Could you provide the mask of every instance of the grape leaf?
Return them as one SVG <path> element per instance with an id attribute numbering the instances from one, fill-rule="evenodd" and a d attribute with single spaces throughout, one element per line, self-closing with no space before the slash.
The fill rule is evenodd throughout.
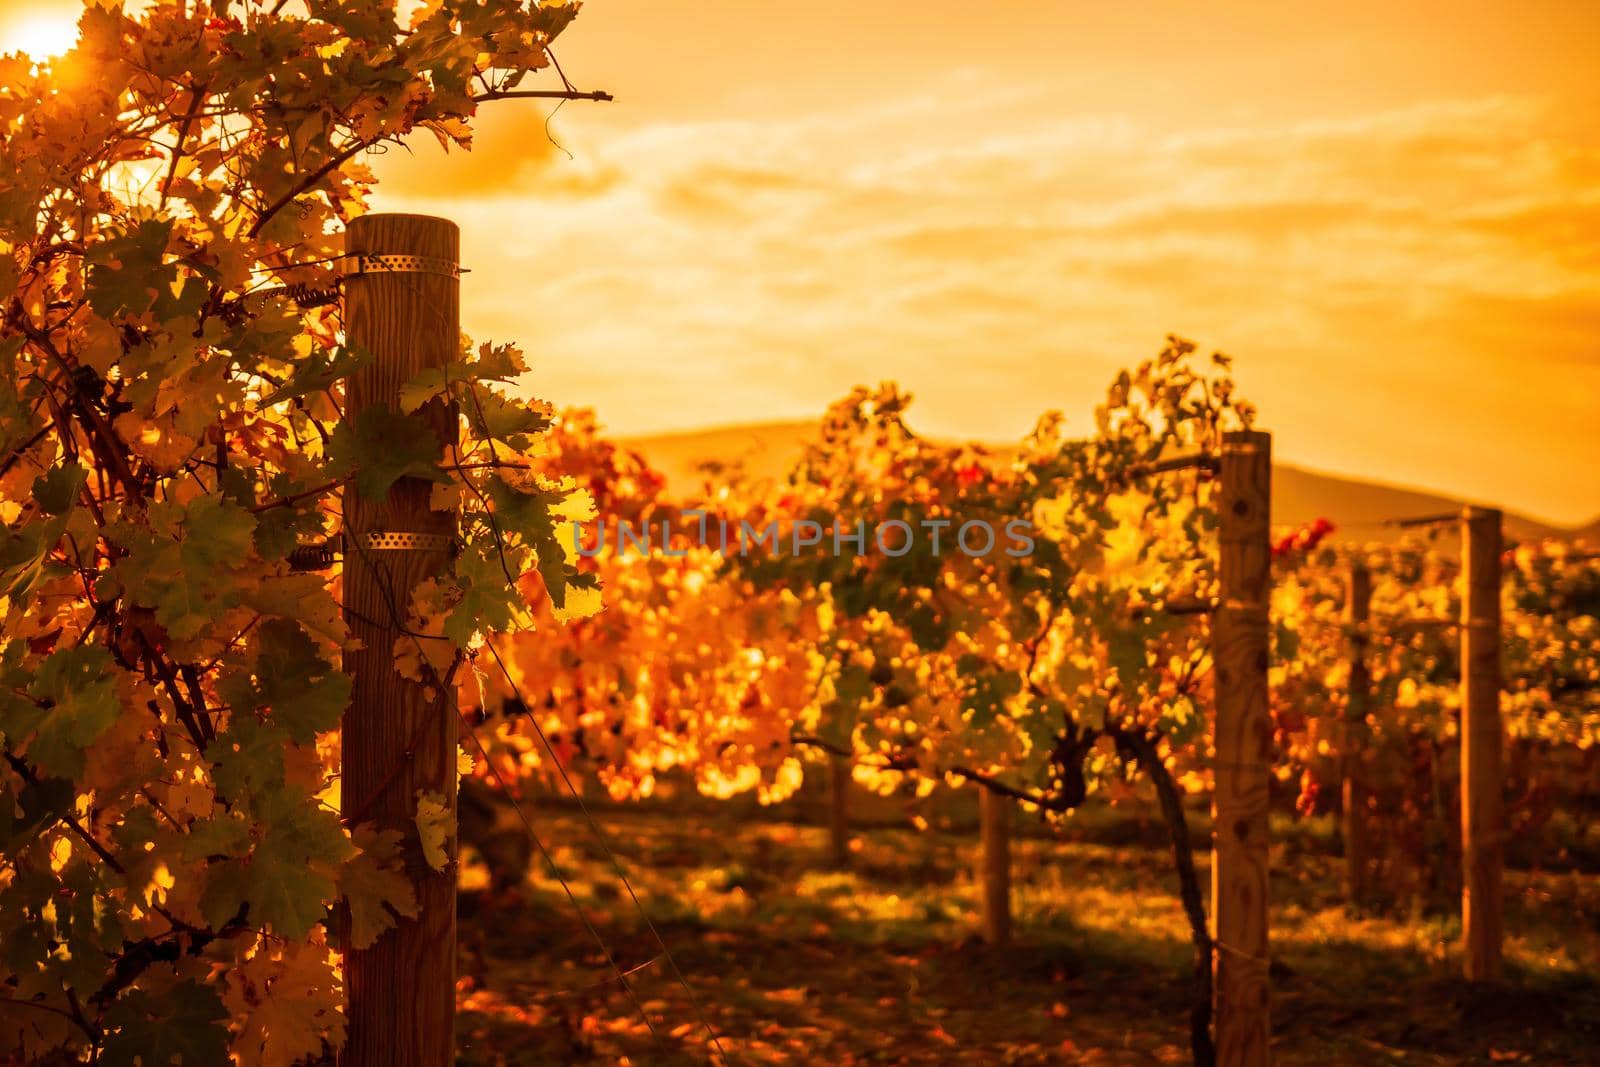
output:
<path id="1" fill-rule="evenodd" d="M 267 831 L 250 856 L 245 899 L 249 902 L 251 920 L 265 925 L 281 936 L 297 941 L 324 917 L 327 905 L 336 897 L 336 884 L 327 872 L 347 857 L 350 846 L 334 815 L 318 806 L 314 800 L 290 787 L 275 792 L 268 803 L 258 806 L 258 815 Z"/>
<path id="2" fill-rule="evenodd" d="M 255 525 L 254 517 L 246 510 L 219 497 L 202 496 L 184 509 L 179 525 L 180 538 L 176 540 L 140 527 L 124 524 L 116 530 L 128 553 L 111 572 L 133 603 L 154 609 L 157 620 L 174 639 L 184 640 L 198 636 L 226 611 L 239 603 L 241 593 L 232 569 L 248 557 Z"/>
<path id="3" fill-rule="evenodd" d="M 289 742 L 287 734 L 278 724 L 263 722 L 252 714 L 233 716 L 225 732 L 219 733 L 213 776 L 218 796 L 230 804 L 250 802 L 254 798 L 266 797 L 285 780 L 284 748 Z"/>
<path id="4" fill-rule="evenodd" d="M 106 1013 L 107 1036 L 98 1062 L 105 1067 L 165 1067 L 173 1063 L 201 1067 L 228 1062 L 229 1033 L 224 1023 L 229 1016 L 213 988 L 188 980 L 177 985 L 159 997 L 141 988 L 128 989 Z"/>
<path id="5" fill-rule="evenodd" d="M 34 479 L 32 490 L 34 499 L 45 513 L 51 515 L 62 515 L 69 511 L 87 479 L 88 471 L 74 463 L 51 468 L 47 473 Z"/>
<path id="6" fill-rule="evenodd" d="M 521 448 L 527 445 L 529 436 L 543 433 L 550 427 L 552 414 L 547 407 L 523 401 L 509 399 L 487 388 L 474 390 L 461 404 L 471 430 L 479 438 L 507 441 L 514 447 Z"/>
<path id="7" fill-rule="evenodd" d="M 345 420 L 334 433 L 329 448 L 331 457 L 340 469 L 354 472 L 356 490 L 367 499 L 382 499 L 394 483 L 402 477 L 410 476 L 438 482 L 449 482 L 449 475 L 439 468 L 442 444 L 430 428 L 419 419 L 398 413 L 384 406 L 372 406 L 361 411 L 354 420 Z"/>
<path id="8" fill-rule="evenodd" d="M 290 1067 L 319 1057 L 325 1041 L 336 1050 L 344 1043 L 345 1023 L 339 1008 L 341 999 L 337 976 L 319 939 L 305 945 L 286 944 L 272 953 L 260 952 L 228 976 L 228 990 L 224 1001 L 234 1014 L 238 1035 L 232 1049 L 241 1067 Z"/>
<path id="9" fill-rule="evenodd" d="M 82 646 L 55 651 L 45 660 L 27 691 L 34 701 L 8 701 L 0 711 L 0 727 L 10 737 L 31 737 L 27 745 L 29 757 L 48 773 L 74 778 L 84 771 L 84 751 L 116 720 L 119 710 L 110 656 L 100 646 Z"/>
<path id="10" fill-rule="evenodd" d="M 414 818 L 425 860 L 434 871 L 444 871 L 450 863 L 450 843 L 454 829 L 453 813 L 447 800 L 439 793 L 419 790 L 416 799 L 417 806 Z"/>
<path id="11" fill-rule="evenodd" d="M 177 280 L 177 266 L 163 261 L 174 225 L 171 220 L 146 219 L 126 233 L 104 240 L 92 248 L 87 258 L 90 265 L 87 289 L 91 308 L 103 318 L 113 318 L 123 313 L 137 313 L 149 311 L 163 292 Z"/>
<path id="12" fill-rule="evenodd" d="M 317 734 L 335 728 L 349 699 L 351 684 L 349 677 L 335 670 L 332 664 L 322 657 L 316 644 L 298 623 L 287 619 L 267 619 L 256 629 L 256 656 L 250 676 L 242 672 L 227 676 L 219 685 L 222 695 L 236 711 L 245 708 L 271 708 L 271 722 L 283 728 L 291 740 L 303 744 L 312 742 Z"/>
<path id="13" fill-rule="evenodd" d="M 282 386 L 262 398 L 261 405 L 268 406 L 315 392 L 331 389 L 333 385 L 369 364 L 372 359 L 371 353 L 362 349 L 341 346 L 325 354 L 317 349 L 304 359 L 296 363 L 293 377 Z"/>
<path id="14" fill-rule="evenodd" d="M 400 835 L 398 831 L 379 831 L 371 824 L 362 824 L 353 831 L 352 837 L 358 852 L 343 863 L 338 878 L 339 891 L 347 902 L 350 918 L 350 948 L 363 949 L 373 945 L 382 933 L 395 925 L 395 915 L 414 919 L 419 913 L 414 888 L 405 874 L 399 851 Z"/>
<path id="15" fill-rule="evenodd" d="M 400 394 L 400 408 L 404 413 L 414 412 L 432 399 L 452 391 L 457 384 L 481 381 L 509 382 L 528 370 L 520 351 L 513 345 L 493 345 L 484 342 L 479 348 L 477 358 L 470 360 L 453 360 L 442 366 L 425 368 L 402 386 Z"/>
<path id="16" fill-rule="evenodd" d="M 9 787 L 0 788 L 0 849 L 9 849 L 14 842 L 26 841 L 41 828 L 48 825 L 70 810 L 76 795 L 71 780 L 50 777 L 24 783 L 14 795 Z"/>

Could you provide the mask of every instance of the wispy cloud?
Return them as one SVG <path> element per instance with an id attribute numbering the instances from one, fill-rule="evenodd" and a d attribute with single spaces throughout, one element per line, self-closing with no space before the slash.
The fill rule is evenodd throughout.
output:
<path id="1" fill-rule="evenodd" d="M 535 354 L 538 392 L 554 401 L 593 404 L 612 425 L 628 432 L 809 415 L 857 381 L 896 377 L 917 393 L 920 423 L 938 432 L 994 437 L 1019 435 L 1044 407 L 1061 407 L 1081 423 L 1114 366 L 1146 354 L 1171 330 L 1232 351 L 1285 456 L 1327 468 L 1453 489 L 1575 521 L 1600 508 L 1600 478 L 1574 486 L 1573 472 L 1600 469 L 1600 330 L 1600 148 L 1572 134 L 1539 98 L 1498 96 L 1379 111 L 1351 118 L 1156 130 L 1122 115 L 1056 117 L 1036 86 L 986 85 L 967 74 L 908 94 L 783 122 L 656 123 L 598 138 L 565 126 L 560 134 L 575 159 L 542 147 L 542 118 L 489 128 L 463 182 L 420 179 L 421 167 L 392 168 L 383 206 L 450 214 L 464 223 L 467 325 L 475 334 L 522 338 Z"/>

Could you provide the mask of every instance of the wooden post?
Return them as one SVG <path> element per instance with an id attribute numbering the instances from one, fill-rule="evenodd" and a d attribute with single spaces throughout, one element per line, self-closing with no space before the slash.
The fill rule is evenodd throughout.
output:
<path id="1" fill-rule="evenodd" d="M 830 758 L 829 785 L 829 807 L 830 859 L 833 866 L 840 869 L 850 866 L 849 798 L 852 770 L 849 757 L 835 755 Z"/>
<path id="2" fill-rule="evenodd" d="M 979 878 L 981 889 L 981 918 L 983 939 L 989 946 L 1000 947 L 1009 943 L 1011 926 L 1010 873 L 1010 831 L 1013 806 L 1009 799 L 986 788 L 979 788 L 980 839 Z"/>
<path id="3" fill-rule="evenodd" d="M 384 500 L 364 500 L 352 486 L 344 491 L 345 542 L 343 571 L 346 623 L 358 646 L 344 657 L 353 681 L 352 701 L 342 720 L 342 802 L 347 815 L 399 832 L 420 908 L 416 921 L 402 920 L 369 948 L 345 951 L 348 1039 L 340 1062 L 348 1067 L 443 1067 L 454 1062 L 455 850 L 453 827 L 447 843 L 450 864 L 440 873 L 423 860 L 415 820 L 418 792 L 437 793 L 454 812 L 458 729 L 453 692 L 402 678 L 396 668 L 396 641 L 402 638 L 415 585 L 452 567 L 450 543 L 457 531 L 454 513 L 430 510 L 430 481 L 408 477 L 398 480 Z M 420 371 L 457 358 L 460 343 L 457 278 L 416 268 L 459 261 L 459 233 L 454 223 L 422 215 L 377 214 L 355 218 L 347 228 L 348 253 L 424 257 L 392 272 L 358 273 L 346 278 L 344 316 L 348 342 L 374 357 L 349 380 L 345 416 L 351 423 L 376 406 L 398 410 L 400 387 Z M 457 439 L 456 411 L 437 400 L 418 412 L 419 432 L 433 432 L 443 445 Z M 428 534 L 440 547 L 368 546 L 362 535 L 383 532 Z"/>
<path id="4" fill-rule="evenodd" d="M 1348 654 L 1350 658 L 1346 709 L 1340 736 L 1341 806 L 1346 898 L 1352 904 L 1360 903 L 1366 893 L 1367 868 L 1370 861 L 1367 833 L 1367 797 L 1364 744 L 1369 732 L 1366 719 L 1369 711 L 1371 678 L 1367 658 L 1367 631 L 1371 594 L 1371 575 L 1364 564 L 1356 563 L 1350 570 L 1347 593 L 1346 616 L 1351 632 Z"/>
<path id="5" fill-rule="evenodd" d="M 1462 711 L 1460 729 L 1463 872 L 1463 972 L 1468 981 L 1497 982 L 1502 971 L 1502 867 L 1505 824 L 1502 771 L 1503 730 L 1500 707 L 1501 671 L 1501 511 L 1470 507 L 1463 512 L 1463 556 L 1465 592 L 1462 603 L 1461 636 Z"/>
<path id="6" fill-rule="evenodd" d="M 1254 1067 L 1270 1063 L 1268 932 L 1268 778 L 1273 747 L 1268 704 L 1268 602 L 1270 591 L 1270 434 L 1241 430 L 1224 436 L 1220 464 L 1219 603 L 1213 622 L 1213 657 L 1215 665 L 1215 789 L 1213 810 L 1212 931 L 1215 947 L 1216 1048 L 1220 1067 Z"/>

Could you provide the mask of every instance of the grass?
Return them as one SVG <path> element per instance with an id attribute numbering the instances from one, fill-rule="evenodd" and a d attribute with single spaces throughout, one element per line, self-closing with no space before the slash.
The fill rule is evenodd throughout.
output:
<path id="1" fill-rule="evenodd" d="M 1167 853 L 1151 841 L 1146 815 L 1089 810 L 1062 837 L 1022 836 L 1013 842 L 1015 940 L 996 951 L 977 943 L 976 837 L 955 818 L 923 833 L 880 820 L 858 832 L 849 871 L 826 869 L 824 830 L 757 810 L 670 803 L 604 810 L 601 823 L 732 1063 L 865 1064 L 1174 1064 L 1187 1062 L 1189 942 Z M 1507 983 L 1499 990 L 1477 989 L 1455 978 L 1456 920 L 1349 913 L 1338 898 L 1336 857 L 1319 850 L 1315 824 L 1281 836 L 1273 857 L 1274 1053 L 1278 1064 L 1600 1063 L 1600 875 L 1507 871 Z M 548 869 L 535 869 L 521 891 L 507 896 L 463 896 L 460 1062 L 464 1065 L 708 1063 L 706 1031 L 600 849 L 575 811 L 553 805 L 535 812 L 535 822 L 583 909 L 630 978 L 653 1035 Z"/>

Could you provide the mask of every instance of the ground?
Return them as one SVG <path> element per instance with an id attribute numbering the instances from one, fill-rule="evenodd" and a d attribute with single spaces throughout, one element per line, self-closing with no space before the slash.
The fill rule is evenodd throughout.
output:
<path id="1" fill-rule="evenodd" d="M 1179 1064 L 1188 1062 L 1189 940 L 1159 826 L 1140 805 L 1084 814 L 1054 838 L 1037 829 L 1014 842 L 1015 933 L 1013 946 L 997 951 L 976 942 L 975 835 L 968 824 L 919 831 L 902 820 L 882 819 L 858 831 L 849 871 L 827 869 L 824 830 L 801 808 L 671 803 L 597 808 L 595 817 L 699 1005 L 692 1004 L 583 817 L 571 804 L 532 804 L 533 822 L 594 929 L 591 933 L 546 865 L 517 894 L 469 893 L 462 898 L 460 1060 L 463 1065 L 710 1063 L 706 1023 L 716 1031 L 729 1064 Z M 1507 981 L 1501 989 L 1477 989 L 1455 978 L 1458 922 L 1447 916 L 1413 918 L 1351 913 L 1341 902 L 1327 825 L 1287 825 L 1273 855 L 1274 1057 L 1278 1064 L 1600 1063 L 1600 873 L 1507 871 Z M 608 966 L 595 933 L 629 975 L 636 1002 Z"/>

